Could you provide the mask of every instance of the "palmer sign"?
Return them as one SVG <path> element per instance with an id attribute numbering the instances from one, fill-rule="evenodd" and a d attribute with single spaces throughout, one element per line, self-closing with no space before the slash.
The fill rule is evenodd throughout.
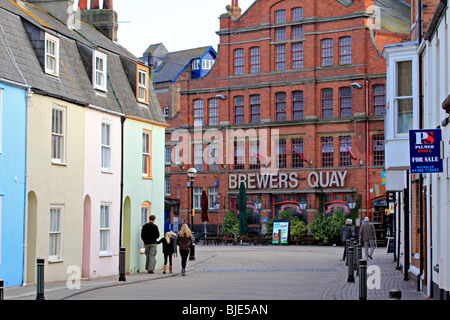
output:
<path id="1" fill-rule="evenodd" d="M 263 174 L 252 173 L 248 174 L 229 174 L 229 190 L 240 188 L 241 182 L 244 182 L 246 189 L 294 189 L 298 188 L 300 179 L 297 172 L 293 172 L 291 173 Z M 348 172 L 333 171 L 335 172 L 311 172 L 306 180 L 311 188 L 315 188 L 319 187 L 323 188 L 340 187 L 344 187 L 346 178 Z"/>

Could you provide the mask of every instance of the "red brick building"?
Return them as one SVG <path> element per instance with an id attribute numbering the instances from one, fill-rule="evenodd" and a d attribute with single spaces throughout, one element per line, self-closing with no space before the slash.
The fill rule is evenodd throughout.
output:
<path id="1" fill-rule="evenodd" d="M 226 13 L 220 16 L 220 43 L 214 67 L 205 77 L 193 80 L 188 77 L 178 80 L 179 113 L 167 131 L 166 150 L 171 150 L 171 163 L 166 165 L 166 197 L 180 200 L 180 211 L 171 214 L 171 221 L 190 221 L 190 190 L 186 171 L 193 166 L 198 170 L 194 185 L 195 226 L 201 230 L 201 193 L 205 190 L 209 200 L 209 230 L 215 230 L 230 209 L 236 209 L 240 182 L 246 183 L 251 231 L 264 231 L 265 223 L 286 209 L 308 222 L 312 221 L 322 203 L 327 214 L 339 209 L 347 213 L 357 197 L 361 196 L 360 217 L 370 216 L 376 223 L 385 223 L 385 188 L 382 181 L 382 171 L 384 167 L 384 143 L 385 81 L 386 65 L 381 53 L 384 45 L 409 40 L 410 20 L 410 8 L 403 1 L 351 0 L 297 1 L 257 0 L 242 14 L 237 0 L 233 0 Z"/>

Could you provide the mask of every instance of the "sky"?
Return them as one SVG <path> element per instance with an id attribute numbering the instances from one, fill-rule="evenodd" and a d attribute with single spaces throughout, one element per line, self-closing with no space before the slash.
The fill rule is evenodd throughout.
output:
<path id="1" fill-rule="evenodd" d="M 219 41 L 219 37 L 216 33 L 220 27 L 219 16 L 227 12 L 226 6 L 231 4 L 232 0 L 114 0 L 114 8 L 118 15 L 119 23 L 118 42 L 129 51 L 140 58 L 150 44 L 163 43 L 169 52 L 173 52 L 188 49 L 212 45 L 216 51 Z M 244 13 L 255 0 L 239 0 L 239 5 Z M 100 7 L 103 2 L 100 0 Z"/>

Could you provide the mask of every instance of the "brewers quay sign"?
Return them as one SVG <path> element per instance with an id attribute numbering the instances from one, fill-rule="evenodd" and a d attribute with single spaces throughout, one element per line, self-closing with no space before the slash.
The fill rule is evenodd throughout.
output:
<path id="1" fill-rule="evenodd" d="M 246 189 L 294 189 L 298 188 L 300 179 L 298 172 L 293 172 L 291 173 L 263 174 L 252 173 L 248 174 L 229 174 L 229 190 L 240 188 L 241 182 L 244 182 Z M 340 172 L 342 171 L 335 171 L 331 172 L 311 172 L 306 180 L 311 188 L 315 188 L 319 187 L 323 188 L 340 187 L 344 187 L 348 171 Z"/>

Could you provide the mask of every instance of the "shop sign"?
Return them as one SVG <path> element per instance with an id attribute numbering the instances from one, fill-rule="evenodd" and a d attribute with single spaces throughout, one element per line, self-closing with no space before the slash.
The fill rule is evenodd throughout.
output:
<path id="1" fill-rule="evenodd" d="M 229 190 L 238 189 L 242 182 L 244 183 L 247 189 L 294 189 L 298 188 L 300 179 L 297 172 L 290 172 L 292 173 L 264 174 L 258 174 L 254 173 L 250 174 L 229 174 Z M 348 173 L 347 171 L 342 172 L 340 171 L 335 171 L 331 172 L 311 172 L 309 175 L 307 180 L 310 187 L 315 188 L 322 187 L 320 188 L 344 187 L 346 178 Z"/>
<path id="2" fill-rule="evenodd" d="M 289 174 L 285 173 L 273 174 L 229 174 L 229 189 L 238 189 L 242 182 L 244 182 L 246 189 L 268 189 L 266 188 L 274 189 L 296 189 L 299 185 L 298 178 L 298 173 L 294 172 Z"/>
<path id="3" fill-rule="evenodd" d="M 443 161 L 441 156 L 442 133 L 441 129 L 429 129 L 425 130 L 410 130 L 410 165 L 411 173 L 443 173 Z"/>
<path id="4" fill-rule="evenodd" d="M 323 188 L 340 187 L 345 187 L 345 180 L 348 173 L 347 171 L 344 172 L 336 171 L 334 172 L 313 172 L 309 175 L 308 179 L 308 183 L 311 188 L 315 188 L 319 187 Z"/>

